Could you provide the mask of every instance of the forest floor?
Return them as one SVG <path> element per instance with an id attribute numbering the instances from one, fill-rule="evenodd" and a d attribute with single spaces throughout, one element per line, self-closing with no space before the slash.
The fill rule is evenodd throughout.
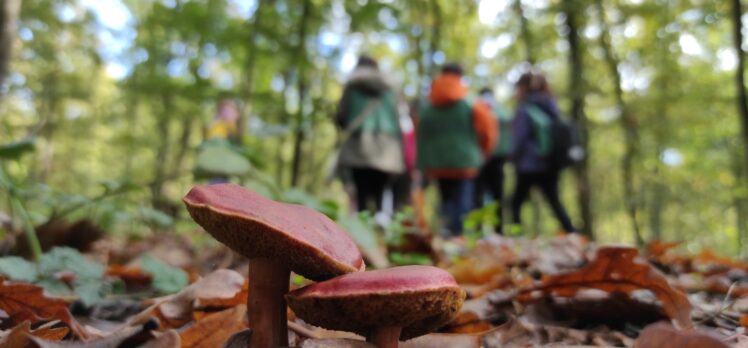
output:
<path id="1" fill-rule="evenodd" d="M 449 270 L 469 295 L 457 319 L 437 332 L 401 343 L 401 347 L 599 347 L 748 347 L 748 263 L 718 256 L 707 249 L 696 254 L 678 253 L 678 243 L 653 242 L 640 256 L 638 249 L 622 246 L 598 246 L 576 235 L 540 239 L 512 238 L 495 236 L 479 241 L 469 249 L 462 243 L 434 240 L 432 258 L 436 265 Z M 120 289 L 88 306 L 81 303 L 82 296 L 53 297 L 42 291 L 43 282 L 22 281 L 11 273 L 0 284 L 0 347 L 68 347 L 71 342 L 78 347 L 221 347 L 236 333 L 246 329 L 247 262 L 221 246 L 196 249 L 184 238 L 163 235 L 133 243 L 120 243 L 104 239 L 86 257 L 105 265 L 104 278 Z M 353 334 L 325 330 L 308 325 L 289 312 L 289 337 L 291 346 L 312 347 L 365 347 L 369 345 Z M 186 287 L 171 290 L 172 294 L 162 296 L 156 289 L 169 289 L 179 277 L 167 266 L 160 268 L 146 265 L 141 256 L 147 254 L 184 271 Z M 54 272 L 53 278 L 73 288 L 83 288 L 76 277 L 83 271 Z M 295 288 L 309 282 L 297 277 L 292 282 Z M 232 342 L 241 342 L 243 336 L 235 335 Z"/>

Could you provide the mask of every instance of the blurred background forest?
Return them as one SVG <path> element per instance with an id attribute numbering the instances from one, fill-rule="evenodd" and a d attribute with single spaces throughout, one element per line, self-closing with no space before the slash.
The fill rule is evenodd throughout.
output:
<path id="1" fill-rule="evenodd" d="M 740 1 L 711 0 L 492 0 L 470 1 L 432 0 L 389 1 L 345 0 L 3 0 L 5 19 L 12 18 L 13 3 L 17 4 L 17 25 L 4 25 L 0 51 L 0 143 L 3 147 L 0 205 L 4 221 L 20 214 L 27 225 L 39 225 L 58 217 L 73 220 L 85 216 L 112 235 L 130 237 L 165 231 L 189 232 L 197 229 L 187 218 L 180 199 L 192 184 L 196 150 L 221 98 L 236 98 L 242 103 L 241 142 L 254 167 L 245 184 L 284 195 L 287 200 L 319 205 L 320 209 L 341 210 L 346 198 L 339 183 L 325 184 L 325 167 L 335 146 L 336 132 L 332 119 L 344 80 L 361 52 L 374 56 L 409 100 L 423 95 L 439 66 L 448 61 L 463 62 L 473 91 L 484 85 L 493 86 L 502 104 L 513 109 L 512 84 L 531 64 L 548 75 L 565 114 L 576 119 L 584 131 L 589 158 L 564 177 L 563 194 L 575 221 L 604 242 L 634 243 L 654 239 L 687 241 L 686 248 L 709 246 L 724 254 L 739 255 L 748 241 L 748 175 L 745 128 L 748 117 L 742 84 L 743 51 Z M 554 234 L 556 226 L 543 202 L 536 198 L 530 210 L 533 233 Z"/>

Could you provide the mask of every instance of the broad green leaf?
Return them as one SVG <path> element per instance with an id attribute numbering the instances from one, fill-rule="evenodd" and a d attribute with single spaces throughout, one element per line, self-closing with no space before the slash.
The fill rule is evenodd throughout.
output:
<path id="1" fill-rule="evenodd" d="M 384 248 L 373 226 L 369 221 L 365 221 L 363 215 L 355 215 L 351 216 L 342 216 L 337 222 L 351 237 L 357 244 L 368 261 L 376 268 L 385 268 L 389 265 Z"/>
<path id="2" fill-rule="evenodd" d="M 52 296 L 56 296 L 60 297 L 65 296 L 65 297 L 74 295 L 74 293 L 70 287 L 67 284 L 60 280 L 56 279 L 50 277 L 42 279 L 38 282 L 36 284 L 42 287 L 46 293 Z"/>
<path id="3" fill-rule="evenodd" d="M 188 275 L 184 270 L 171 266 L 151 255 L 145 255 L 140 260 L 140 266 L 143 271 L 152 275 L 153 277 L 152 287 L 160 292 L 168 294 L 177 292 L 188 285 Z"/>
<path id="4" fill-rule="evenodd" d="M 175 220 L 170 216 L 156 209 L 151 208 L 147 207 L 140 207 L 138 210 L 138 215 L 140 220 L 146 224 L 155 226 L 159 228 L 167 228 L 173 226 Z"/>
<path id="5" fill-rule="evenodd" d="M 102 300 L 104 296 L 111 288 L 108 283 L 100 280 L 92 279 L 87 280 L 75 281 L 73 290 L 77 296 L 78 295 L 80 300 L 84 305 L 89 307 L 97 303 Z"/>
<path id="6" fill-rule="evenodd" d="M 250 163 L 245 157 L 238 153 L 228 144 L 216 142 L 210 142 L 201 147 L 197 156 L 195 171 L 197 175 L 201 177 L 224 176 L 243 176 L 249 173 L 251 169 Z"/>
<path id="7" fill-rule="evenodd" d="M 36 282 L 38 279 L 38 273 L 36 265 L 20 257 L 14 256 L 9 256 L 7 257 L 0 258 L 0 272 L 13 280 L 29 282 Z"/>
<path id="8" fill-rule="evenodd" d="M 57 247 L 43 255 L 39 263 L 39 277 L 43 279 L 37 283 L 42 286 L 51 295 L 62 296 L 77 295 L 83 304 L 90 307 L 100 301 L 109 289 L 108 284 L 103 277 L 105 268 L 101 265 L 86 258 L 76 250 L 68 247 Z M 56 274 L 63 271 L 72 272 L 75 277 L 73 283 L 72 291 L 69 286 L 56 278 Z"/>
<path id="9" fill-rule="evenodd" d="M 0 145 L 0 159 L 10 160 L 14 160 L 19 158 L 23 155 L 30 152 L 34 151 L 35 147 L 35 141 L 32 139 L 27 139 L 18 142 L 2 145 Z"/>
<path id="10" fill-rule="evenodd" d="M 50 276 L 58 272 L 65 271 L 69 271 L 74 273 L 78 279 L 102 279 L 104 268 L 103 266 L 86 258 L 76 250 L 68 247 L 56 247 L 51 250 L 42 256 L 39 263 L 39 273 L 43 276 Z"/>

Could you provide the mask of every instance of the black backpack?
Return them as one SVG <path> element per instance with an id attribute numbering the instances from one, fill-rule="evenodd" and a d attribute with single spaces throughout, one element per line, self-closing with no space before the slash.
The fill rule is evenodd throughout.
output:
<path id="1" fill-rule="evenodd" d="M 574 165 L 582 161 L 585 155 L 584 150 L 582 146 L 580 134 L 576 124 L 572 121 L 567 121 L 559 118 L 552 123 L 552 144 L 551 153 L 549 157 L 549 162 L 552 168 L 561 169 Z"/>
<path id="2" fill-rule="evenodd" d="M 527 111 L 536 115 L 542 113 L 549 124 L 545 129 L 549 133 L 550 142 L 544 151 L 540 150 L 548 160 L 551 168 L 559 170 L 576 164 L 580 162 L 584 159 L 585 155 L 581 140 L 580 133 L 576 124 L 572 121 L 567 121 L 559 117 L 555 119 L 551 117 L 539 107 L 531 104 Z M 540 144 L 541 150 L 544 146 Z"/>

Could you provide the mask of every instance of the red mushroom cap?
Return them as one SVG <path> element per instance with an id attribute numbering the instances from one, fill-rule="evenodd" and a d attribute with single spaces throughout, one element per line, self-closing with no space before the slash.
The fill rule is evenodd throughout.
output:
<path id="1" fill-rule="evenodd" d="M 241 186 L 232 184 L 217 184 L 194 187 L 183 199 L 192 218 L 215 238 L 237 252 L 249 258 L 261 257 L 272 259 L 285 264 L 293 271 L 310 279 L 319 280 L 328 279 L 338 275 L 363 270 L 365 266 L 359 249 L 347 233 L 325 215 L 305 206 L 276 202 Z"/>
<path id="2" fill-rule="evenodd" d="M 438 268 L 427 266 L 403 266 L 382 270 L 348 274 L 293 291 L 286 295 L 287 301 L 297 316 L 312 324 L 330 329 L 348 331 L 366 335 L 377 327 L 394 326 L 403 328 L 400 339 L 404 340 L 422 335 L 451 321 L 460 309 L 465 297 L 465 293 L 448 272 Z"/>

